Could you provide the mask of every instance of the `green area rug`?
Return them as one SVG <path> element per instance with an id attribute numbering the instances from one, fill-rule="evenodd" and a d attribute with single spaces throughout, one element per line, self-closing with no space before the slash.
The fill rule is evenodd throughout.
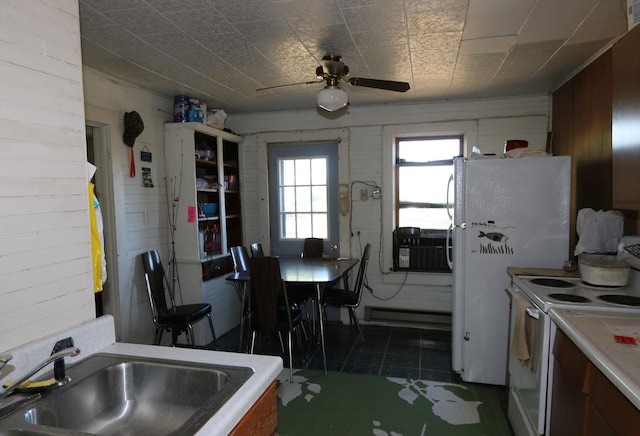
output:
<path id="1" fill-rule="evenodd" d="M 278 379 L 278 424 L 277 431 L 280 436 L 315 435 L 372 435 L 376 436 L 449 435 L 473 436 L 477 435 L 498 436 L 511 434 L 502 409 L 498 388 L 484 385 L 451 383 L 333 372 L 326 374 L 316 370 L 296 370 L 292 383 L 288 382 L 289 370 L 285 369 Z"/>

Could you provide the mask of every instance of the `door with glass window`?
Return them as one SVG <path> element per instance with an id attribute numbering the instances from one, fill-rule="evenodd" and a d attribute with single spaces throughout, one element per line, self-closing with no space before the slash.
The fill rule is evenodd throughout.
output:
<path id="1" fill-rule="evenodd" d="M 300 256 L 305 238 L 312 237 L 324 239 L 324 254 L 331 255 L 339 253 L 338 246 L 339 237 L 338 220 L 338 143 L 321 143 L 323 144 L 269 145 L 268 150 L 269 172 L 269 208 L 271 243 L 271 254 L 278 256 Z"/>

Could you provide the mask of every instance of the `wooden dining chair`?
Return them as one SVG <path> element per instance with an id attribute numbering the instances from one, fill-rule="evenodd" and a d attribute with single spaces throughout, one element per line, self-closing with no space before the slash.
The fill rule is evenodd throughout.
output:
<path id="1" fill-rule="evenodd" d="M 252 332 L 250 352 L 254 353 L 256 338 L 257 333 L 273 334 L 277 332 L 284 352 L 282 333 L 287 333 L 287 344 L 290 373 L 290 381 L 293 377 L 292 332 L 301 326 L 301 315 L 299 310 L 292 308 L 289 302 L 285 284 L 282 279 L 279 261 L 278 257 L 261 256 L 263 257 L 252 257 L 250 261 L 250 283 L 252 306 L 251 327 Z"/>
<path id="2" fill-rule="evenodd" d="M 365 246 L 359 267 L 354 288 L 351 291 L 348 287 L 348 281 L 345 281 L 345 289 L 331 288 L 324 289 L 322 296 L 322 305 L 324 309 L 328 305 L 344 307 L 348 309 L 350 324 L 355 324 L 357 328 L 359 336 L 364 340 L 360 326 L 356 315 L 355 310 L 359 305 L 362 297 L 362 290 L 370 256 L 371 244 L 367 243 Z"/>

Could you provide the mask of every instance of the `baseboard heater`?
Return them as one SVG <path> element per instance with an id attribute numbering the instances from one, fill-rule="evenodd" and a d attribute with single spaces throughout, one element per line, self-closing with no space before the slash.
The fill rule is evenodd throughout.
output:
<path id="1" fill-rule="evenodd" d="M 437 312 L 419 311 L 407 309 L 384 308 L 368 306 L 365 306 L 365 321 L 374 322 L 379 322 L 402 323 L 426 326 L 433 328 L 451 330 L 451 314 Z"/>

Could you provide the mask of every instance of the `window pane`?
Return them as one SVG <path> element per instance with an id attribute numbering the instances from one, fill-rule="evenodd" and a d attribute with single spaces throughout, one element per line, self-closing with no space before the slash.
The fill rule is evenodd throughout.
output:
<path id="1" fill-rule="evenodd" d="M 312 212 L 327 212 L 327 190 L 326 186 L 312 186 Z"/>
<path id="2" fill-rule="evenodd" d="M 451 221 L 447 214 L 446 209 L 435 209 L 413 208 L 406 208 L 404 209 L 400 209 L 399 214 L 400 227 L 418 227 L 424 229 L 447 229 L 449 226 Z"/>
<path id="3" fill-rule="evenodd" d="M 283 214 L 282 218 L 283 228 L 281 233 L 281 237 L 285 239 L 292 238 L 296 237 L 296 214 Z"/>
<path id="4" fill-rule="evenodd" d="M 297 214 L 297 238 L 300 239 L 310 237 L 312 237 L 312 231 L 311 214 Z"/>
<path id="5" fill-rule="evenodd" d="M 295 159 L 296 185 L 309 185 L 311 180 L 310 175 L 310 159 Z"/>
<path id="6" fill-rule="evenodd" d="M 328 231 L 327 214 L 323 214 L 313 213 L 313 237 L 324 239 L 328 239 Z"/>
<path id="7" fill-rule="evenodd" d="M 308 186 L 299 186 L 295 188 L 296 192 L 296 210 L 299 212 L 311 212 L 311 188 Z"/>
<path id="8" fill-rule="evenodd" d="M 313 159 L 311 163 L 312 185 L 327 185 L 327 158 L 322 158 L 320 159 Z"/>
<path id="9" fill-rule="evenodd" d="M 453 167 L 449 165 L 444 166 L 412 167 L 399 167 L 399 186 L 400 184 L 399 196 L 400 202 L 436 203 L 444 205 L 446 201 L 447 187 L 449 179 L 453 173 Z"/>
<path id="10" fill-rule="evenodd" d="M 280 184 L 285 185 L 292 186 L 295 182 L 295 168 L 293 160 L 280 160 Z"/>
<path id="11" fill-rule="evenodd" d="M 398 159 L 405 162 L 426 162 L 450 159 L 460 155 L 460 142 L 459 138 L 447 138 L 445 139 L 413 140 L 400 140 L 398 143 Z"/>
<path id="12" fill-rule="evenodd" d="M 285 187 L 281 189 L 281 212 L 296 212 L 296 202 L 295 187 Z"/>

